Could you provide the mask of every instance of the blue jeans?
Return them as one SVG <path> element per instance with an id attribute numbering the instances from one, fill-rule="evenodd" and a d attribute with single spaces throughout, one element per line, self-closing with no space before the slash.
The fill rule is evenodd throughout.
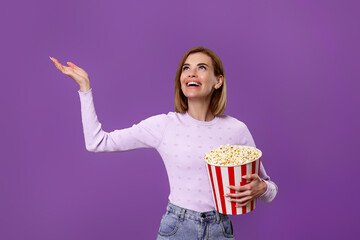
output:
<path id="1" fill-rule="evenodd" d="M 226 240 L 230 239 L 235 240 L 233 233 L 233 228 L 232 223 L 229 217 L 216 211 L 200 212 L 195 211 L 179 207 L 169 202 L 166 209 L 167 209 L 166 213 L 163 215 L 158 233 L 157 240 Z"/>

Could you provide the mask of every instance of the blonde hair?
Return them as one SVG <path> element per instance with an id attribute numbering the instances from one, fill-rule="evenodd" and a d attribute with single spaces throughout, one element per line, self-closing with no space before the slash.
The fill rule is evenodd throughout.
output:
<path id="1" fill-rule="evenodd" d="M 219 57 L 214 52 L 209 49 L 199 46 L 191 49 L 186 52 L 183 56 L 178 66 L 175 78 L 175 99 L 174 103 L 175 111 L 181 113 L 185 113 L 188 108 L 188 99 L 183 93 L 181 89 L 180 77 L 182 72 L 182 68 L 187 58 L 190 54 L 199 52 L 203 53 L 207 55 L 212 59 L 212 63 L 214 70 L 214 75 L 217 77 L 221 75 L 223 76 L 223 84 L 217 89 L 213 93 L 211 97 L 209 108 L 212 113 L 217 116 L 220 116 L 225 112 L 227 94 L 226 85 L 226 80 L 223 65 Z"/>

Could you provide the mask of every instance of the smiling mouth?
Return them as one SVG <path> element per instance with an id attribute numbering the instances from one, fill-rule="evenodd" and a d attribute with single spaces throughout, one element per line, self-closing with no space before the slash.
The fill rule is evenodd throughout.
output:
<path id="1" fill-rule="evenodd" d="M 186 86 L 189 87 L 198 87 L 202 84 L 200 84 L 196 82 L 191 81 L 187 83 Z"/>

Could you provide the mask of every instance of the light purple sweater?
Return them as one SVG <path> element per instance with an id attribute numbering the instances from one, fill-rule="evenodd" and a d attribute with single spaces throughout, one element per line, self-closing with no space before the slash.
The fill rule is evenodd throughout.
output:
<path id="1" fill-rule="evenodd" d="M 170 112 L 167 114 L 161 114 L 150 117 L 128 128 L 107 132 L 103 131 L 97 117 L 93 101 L 92 88 L 86 92 L 78 91 L 80 97 L 82 122 L 86 147 L 87 150 L 93 152 L 116 152 L 127 151 L 142 148 L 155 148 L 161 156 L 165 165 L 170 185 L 170 190 L 169 201 L 175 205 L 200 212 L 211 211 L 215 209 L 214 202 L 208 177 L 205 163 L 203 158 L 205 153 L 224 144 L 255 146 L 253 139 L 246 125 L 242 122 L 228 115 L 216 116 L 212 121 L 201 121 L 193 118 L 187 113 Z M 267 185 L 267 191 L 258 198 L 265 202 L 271 202 L 277 194 L 278 188 L 266 173 L 262 163 L 261 162 L 259 176 Z"/>

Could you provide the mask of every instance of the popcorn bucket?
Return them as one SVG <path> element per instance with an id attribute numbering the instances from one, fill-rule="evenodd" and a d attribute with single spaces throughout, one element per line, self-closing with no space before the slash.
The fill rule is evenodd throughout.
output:
<path id="1" fill-rule="evenodd" d="M 261 154 L 260 157 L 250 162 L 244 164 L 231 166 L 212 164 L 205 161 L 207 165 L 207 170 L 212 191 L 215 205 L 218 212 L 223 214 L 232 215 L 238 215 L 247 213 L 255 209 L 256 204 L 256 200 L 250 201 L 246 206 L 240 207 L 234 207 L 238 203 L 234 202 L 227 201 L 224 195 L 227 193 L 235 193 L 235 190 L 227 188 L 228 185 L 235 186 L 243 186 L 249 183 L 251 181 L 242 178 L 242 176 L 250 174 L 259 174 Z"/>

